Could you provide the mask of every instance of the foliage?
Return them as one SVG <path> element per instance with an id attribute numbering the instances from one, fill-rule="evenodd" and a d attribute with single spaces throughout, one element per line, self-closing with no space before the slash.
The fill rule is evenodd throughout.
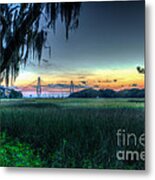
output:
<path id="1" fill-rule="evenodd" d="M 23 143 L 22 143 L 18 140 L 12 140 L 10 137 L 6 136 L 6 133 L 1 133 L 0 136 L 0 166 L 11 167 L 41 167 L 42 165 L 42 163 L 38 154 L 35 154 L 33 150 L 31 149 L 30 145 Z"/>
<path id="2" fill-rule="evenodd" d="M 138 73 L 143 74 L 145 74 L 145 69 L 139 66 L 137 66 L 137 69 Z"/>
<path id="3" fill-rule="evenodd" d="M 22 98 L 23 96 L 21 92 L 17 91 L 16 91 L 12 89 L 10 94 L 9 97 L 10 98 Z"/>
<path id="4" fill-rule="evenodd" d="M 64 23 L 66 31 L 66 40 L 69 36 L 69 31 L 78 27 L 79 21 L 80 3 L 76 2 L 76 3 L 69 2 L 71 3 L 34 3 L 12 4 L 0 4 L 0 80 L 1 82 L 5 76 L 6 84 L 7 86 L 9 83 L 10 75 L 11 73 L 11 81 L 14 81 L 18 75 L 21 63 L 24 63 L 26 65 L 28 58 L 32 57 L 35 59 L 41 60 L 42 50 L 44 48 L 49 48 L 49 54 L 51 54 L 51 49 L 50 45 L 47 45 L 46 41 L 48 33 L 52 29 L 55 33 L 55 24 L 60 14 L 61 18 L 61 22 Z"/>
<path id="5" fill-rule="evenodd" d="M 94 98 L 98 97 L 99 99 L 99 97 L 104 98 L 144 98 L 145 96 L 145 89 L 131 88 L 133 89 L 125 89 L 117 91 L 116 91 L 112 89 L 105 89 L 95 90 L 91 88 L 87 89 L 86 89 L 76 92 L 72 93 L 69 97 L 74 98 Z"/>
<path id="6" fill-rule="evenodd" d="M 144 102 L 138 102 L 138 100 L 133 102 L 129 99 L 86 99 L 31 99 L 29 100 L 14 100 L 10 101 L 2 100 L 0 106 L 0 111 L 1 127 L 2 131 L 6 131 L 12 137 L 20 139 L 20 141 L 30 144 L 37 150 L 43 163 L 42 166 L 45 167 L 92 168 L 133 169 L 144 169 L 144 161 L 118 161 L 115 154 L 117 149 L 116 140 L 116 133 L 118 129 L 124 129 L 128 132 L 135 132 L 139 137 L 144 131 Z M 136 150 L 143 151 L 143 147 L 136 147 Z M 133 148 L 131 145 L 129 149 Z"/>

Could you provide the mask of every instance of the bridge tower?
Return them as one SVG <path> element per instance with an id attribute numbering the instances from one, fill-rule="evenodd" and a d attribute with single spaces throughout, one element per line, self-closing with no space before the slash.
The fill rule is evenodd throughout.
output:
<path id="1" fill-rule="evenodd" d="M 41 85 L 41 79 L 42 78 L 38 77 L 36 89 L 36 93 L 38 98 L 40 97 L 42 92 Z"/>
<path id="2" fill-rule="evenodd" d="M 71 81 L 70 86 L 70 94 L 74 93 L 74 85 L 73 81 Z"/>

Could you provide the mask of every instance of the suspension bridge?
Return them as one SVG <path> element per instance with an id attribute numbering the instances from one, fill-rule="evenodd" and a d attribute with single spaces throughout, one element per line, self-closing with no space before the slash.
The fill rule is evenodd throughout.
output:
<path id="1" fill-rule="evenodd" d="M 27 85 L 23 87 L 20 87 L 20 89 L 25 97 L 29 97 L 48 98 L 55 98 L 53 97 L 59 98 L 63 98 L 68 97 L 68 96 L 76 91 L 81 90 L 87 87 L 85 86 L 87 85 L 75 85 L 73 81 L 71 81 L 66 84 L 57 83 L 51 84 L 49 82 L 45 82 L 41 77 L 38 77 L 36 80 Z"/>

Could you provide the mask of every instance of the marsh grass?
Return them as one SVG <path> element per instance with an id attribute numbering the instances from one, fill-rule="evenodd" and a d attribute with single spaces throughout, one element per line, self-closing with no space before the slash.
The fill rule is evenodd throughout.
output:
<path id="1" fill-rule="evenodd" d="M 1 131 L 4 132 L 14 140 L 29 144 L 34 151 L 38 153 L 42 162 L 41 166 L 45 167 L 92 168 L 97 168 L 128 169 L 144 169 L 144 162 L 138 161 L 118 161 L 116 158 L 116 152 L 117 148 L 116 141 L 116 133 L 118 129 L 124 129 L 128 132 L 133 132 L 138 136 L 144 133 L 144 102 L 139 101 L 127 102 L 131 99 L 86 99 L 36 99 L 32 100 L 23 100 L 1 101 L 0 105 L 0 109 Z M 138 151 L 144 150 L 141 147 L 135 147 Z M 135 148 L 131 146 L 130 149 Z"/>

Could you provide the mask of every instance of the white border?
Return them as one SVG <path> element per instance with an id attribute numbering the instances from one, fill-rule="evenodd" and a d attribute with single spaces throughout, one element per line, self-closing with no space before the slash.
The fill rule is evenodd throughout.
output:
<path id="1" fill-rule="evenodd" d="M 10 179 L 21 180 L 31 180 L 35 179 L 39 180 L 46 179 L 63 179 L 72 180 L 87 179 L 91 180 L 96 178 L 99 180 L 105 178 L 122 180 L 126 179 L 128 180 L 132 178 L 132 180 L 137 179 L 135 180 L 141 179 L 139 180 L 148 179 L 155 179 L 155 116 L 154 118 L 155 104 L 155 90 L 155 0 L 146 0 L 146 58 L 146 114 L 146 167 L 146 171 L 133 171 L 111 170 L 90 170 L 76 169 L 48 169 L 42 168 L 44 169 L 24 168 L 0 168 L 0 179 L 5 180 Z M 53 2 L 48 0 L 32 0 L 34 1 L 26 0 L 0 0 L 0 3 L 5 3 L 28 2 Z M 68 1 L 74 1 L 72 0 L 65 0 Z"/>

